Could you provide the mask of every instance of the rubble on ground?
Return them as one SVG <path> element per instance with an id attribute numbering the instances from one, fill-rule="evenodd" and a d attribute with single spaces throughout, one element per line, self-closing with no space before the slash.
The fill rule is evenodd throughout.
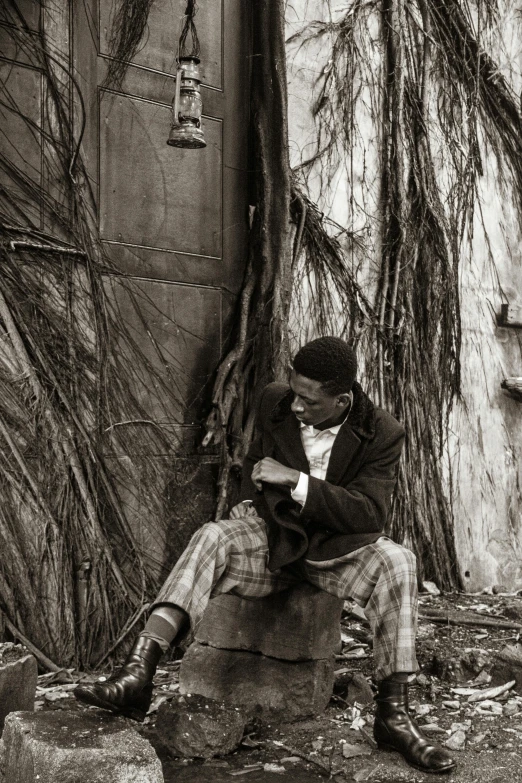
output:
<path id="1" fill-rule="evenodd" d="M 518 626 L 522 621 L 522 595 L 491 589 L 480 595 L 423 593 L 421 597 L 418 648 L 420 670 L 410 687 L 410 711 L 423 731 L 430 739 L 451 749 L 460 765 L 453 779 L 467 782 L 516 783 L 520 779 L 522 727 L 522 648 Z M 407 765 L 399 755 L 378 751 L 372 737 L 373 699 L 371 633 L 361 611 L 354 615 L 348 602 L 342 620 L 342 643 L 334 658 L 335 692 L 325 712 L 297 722 L 277 724 L 254 719 L 245 725 L 238 750 L 210 759 L 185 758 L 171 746 L 167 748 L 161 739 L 160 719 L 170 705 L 179 700 L 179 661 L 162 662 L 155 679 L 155 697 L 144 725 L 131 724 L 153 744 L 163 763 L 165 783 L 180 780 L 224 782 L 236 777 L 252 782 L 277 780 L 300 783 L 331 778 L 340 783 L 365 782 L 420 783 L 428 778 Z M 75 703 L 71 692 L 80 673 L 66 670 L 38 677 L 35 710 L 45 711 L 69 709 L 99 711 Z M 105 675 L 97 673 L 85 677 L 93 680 Z M 448 616 L 451 622 L 440 622 L 440 616 Z M 434 621 L 423 615 L 436 615 Z"/>

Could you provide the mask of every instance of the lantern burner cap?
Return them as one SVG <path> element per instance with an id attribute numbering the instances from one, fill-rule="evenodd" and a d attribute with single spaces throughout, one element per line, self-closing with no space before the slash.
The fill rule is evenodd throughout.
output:
<path id="1" fill-rule="evenodd" d="M 179 67 L 183 72 L 183 79 L 193 79 L 199 82 L 201 81 L 199 66 L 200 61 L 198 57 L 179 57 Z"/>

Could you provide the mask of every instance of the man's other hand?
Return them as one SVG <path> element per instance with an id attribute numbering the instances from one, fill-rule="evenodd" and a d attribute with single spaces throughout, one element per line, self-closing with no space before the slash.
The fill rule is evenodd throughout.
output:
<path id="1" fill-rule="evenodd" d="M 237 519 L 250 516 L 257 516 L 256 510 L 251 501 L 242 501 L 233 507 L 229 512 L 229 519 Z"/>
<path id="2" fill-rule="evenodd" d="M 299 471 L 288 467 L 269 457 L 265 457 L 254 465 L 251 477 L 253 482 L 258 490 L 262 490 L 262 482 L 281 485 L 291 487 L 293 490 L 299 481 Z"/>

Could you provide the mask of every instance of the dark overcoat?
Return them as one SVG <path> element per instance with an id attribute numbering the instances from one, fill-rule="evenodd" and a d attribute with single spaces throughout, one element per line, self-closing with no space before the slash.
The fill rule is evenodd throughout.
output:
<path id="1" fill-rule="evenodd" d="M 392 495 L 396 483 L 398 463 L 405 435 L 403 427 L 387 412 L 375 406 L 356 381 L 354 385 L 354 400 L 349 416 L 338 432 L 332 449 L 325 481 L 310 476 L 307 498 L 303 507 L 292 499 L 289 487 L 263 482 L 263 492 L 258 492 L 251 479 L 252 470 L 256 462 L 265 457 L 271 457 L 284 465 L 308 474 L 310 470 L 300 436 L 300 424 L 290 408 L 294 396 L 288 384 L 272 383 L 265 388 L 260 402 L 255 438 L 244 461 L 240 500 L 252 500 L 260 517 L 266 521 L 269 549 L 269 569 L 275 570 L 302 559 L 326 560 L 342 556 L 377 540 L 382 533 L 390 510 Z"/>

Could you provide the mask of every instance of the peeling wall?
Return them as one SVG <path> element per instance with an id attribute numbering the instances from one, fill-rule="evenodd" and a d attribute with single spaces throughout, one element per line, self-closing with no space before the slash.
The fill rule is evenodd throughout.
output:
<path id="1" fill-rule="evenodd" d="M 505 377 L 522 376 L 522 330 L 496 325 L 502 302 L 522 305 L 522 261 L 520 245 L 520 232 L 510 196 L 499 192 L 494 161 L 490 156 L 481 187 L 480 199 L 488 230 L 489 248 L 481 225 L 475 219 L 475 236 L 472 249 L 461 261 L 461 305 L 463 336 L 461 359 L 462 367 L 463 401 L 456 408 L 451 422 L 452 430 L 451 450 L 455 492 L 455 523 L 457 551 L 464 584 L 471 591 L 492 585 L 503 585 L 511 590 L 522 588 L 522 405 L 499 387 Z"/>
<path id="2" fill-rule="evenodd" d="M 456 547 L 462 582 L 470 592 L 500 584 L 511 590 L 522 588 L 522 405 L 499 387 L 504 377 L 522 376 L 522 329 L 506 328 L 496 325 L 502 302 L 522 306 L 522 269 L 521 230 L 510 182 L 500 185 L 495 155 L 484 145 L 484 174 L 480 182 L 471 240 L 461 249 L 460 276 L 462 331 L 462 399 L 456 403 L 451 419 L 447 456 L 446 474 L 453 487 Z M 342 162 L 328 189 L 325 185 L 321 164 L 315 165 L 308 180 L 311 197 L 329 217 L 364 237 L 364 252 L 354 261 L 359 267 L 359 279 L 371 294 L 379 252 L 378 170 L 379 128 L 372 113 L 381 96 L 367 94 L 356 122 L 359 130 L 351 159 Z M 335 8 L 325 0 L 297 0 L 287 7 L 287 57 L 291 164 L 295 167 L 308 158 L 314 149 L 317 131 L 311 109 L 317 94 L 317 78 L 329 64 L 331 40 L 327 34 L 304 44 L 294 35 L 305 27 L 347 12 L 347 3 Z M 492 55 L 519 95 L 522 87 L 522 25 L 513 2 L 500 3 L 499 23 L 488 44 Z M 379 49 L 375 42 L 375 72 L 381 68 Z M 307 337 L 294 318 L 295 338 Z M 441 188 L 445 188 L 443 167 L 438 172 Z M 433 143 L 436 150 L 438 141 L 434 136 Z M 378 33 L 376 20 L 375 41 Z"/>

